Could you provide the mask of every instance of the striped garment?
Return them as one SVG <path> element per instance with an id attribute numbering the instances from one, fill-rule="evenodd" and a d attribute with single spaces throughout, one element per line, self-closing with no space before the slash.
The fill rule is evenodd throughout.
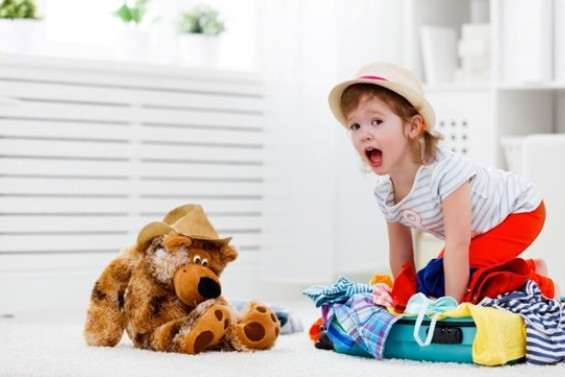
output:
<path id="1" fill-rule="evenodd" d="M 336 352 L 359 356 L 372 357 L 379 360 L 383 358 L 384 348 L 386 338 L 392 326 L 400 317 L 392 315 L 383 307 L 373 305 L 373 296 L 369 293 L 361 293 L 353 295 L 345 304 L 335 304 L 330 307 L 326 319 L 327 334 L 333 344 Z"/>
<path id="2" fill-rule="evenodd" d="M 389 285 L 383 283 L 379 283 L 374 285 L 373 296 L 373 304 L 385 307 L 392 305 L 393 301 L 391 294 L 392 290 Z"/>
<path id="3" fill-rule="evenodd" d="M 343 276 L 339 276 L 336 282 L 332 286 L 320 285 L 314 285 L 304 290 L 302 293 L 312 299 L 315 303 L 316 307 L 320 307 L 324 304 L 329 304 L 343 302 L 347 301 L 352 296 L 357 293 L 373 292 L 373 286 L 368 284 L 355 283 Z"/>
<path id="4" fill-rule="evenodd" d="M 390 222 L 399 222 L 411 228 L 415 228 L 434 235 L 439 238 L 445 239 L 445 232 L 442 205 L 443 199 L 454 191 L 465 182 L 471 179 L 472 222 L 471 227 L 472 237 L 486 232 L 498 225 L 511 213 L 529 212 L 537 208 L 541 201 L 541 195 L 531 183 L 518 176 L 499 170 L 489 168 L 473 163 L 464 157 L 456 154 L 440 146 L 436 161 L 428 165 L 421 166 L 416 175 L 413 186 L 410 192 L 403 200 L 396 204 L 394 202 L 393 186 L 389 177 L 384 177 L 377 185 L 374 192 L 386 220 Z"/>
<path id="5" fill-rule="evenodd" d="M 526 325 L 526 362 L 533 364 L 554 364 L 565 360 L 565 303 L 545 298 L 536 283 L 532 281 L 527 281 L 522 290 L 506 293 L 493 298 L 484 298 L 479 305 L 503 309 L 519 315 L 523 318 Z"/>

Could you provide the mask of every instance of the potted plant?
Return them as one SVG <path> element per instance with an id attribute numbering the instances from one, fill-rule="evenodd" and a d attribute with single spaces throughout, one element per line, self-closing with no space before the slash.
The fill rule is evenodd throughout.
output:
<path id="1" fill-rule="evenodd" d="M 20 53 L 24 53 L 35 52 L 41 45 L 40 39 L 43 34 L 40 27 L 44 26 L 39 17 L 35 0 L 4 0 L 0 2 L 0 50 L 5 52 Z"/>
<path id="2" fill-rule="evenodd" d="M 112 13 L 123 23 L 124 27 L 121 31 L 118 39 L 118 43 L 116 53 L 118 59 L 132 61 L 147 61 L 147 53 L 149 46 L 149 35 L 147 31 L 142 30 L 140 26 L 146 17 L 150 0 L 123 0 L 122 5 Z"/>
<path id="3" fill-rule="evenodd" d="M 30 19 L 37 20 L 37 8 L 35 0 L 3 0 L 0 6 L 0 19 Z"/>
<path id="4" fill-rule="evenodd" d="M 216 36 L 222 33 L 225 29 L 224 22 L 220 20 L 218 11 L 208 6 L 200 5 L 193 9 L 182 13 L 180 19 L 178 26 L 178 31 L 181 33 L 196 34 L 201 34 L 209 36 Z"/>
<path id="5" fill-rule="evenodd" d="M 216 64 L 219 39 L 219 35 L 225 31 L 225 24 L 219 17 L 219 12 L 210 6 L 204 5 L 198 5 L 192 9 L 181 13 L 177 26 L 177 30 L 180 35 L 180 48 L 182 61 L 185 65 L 189 65 L 203 67 L 212 67 Z"/>
<path id="6" fill-rule="evenodd" d="M 117 9 L 114 13 L 123 23 L 129 25 L 133 24 L 137 26 L 142 22 L 147 12 L 148 4 L 150 0 L 135 0 L 128 3 L 128 1 L 124 0 L 122 6 Z"/>

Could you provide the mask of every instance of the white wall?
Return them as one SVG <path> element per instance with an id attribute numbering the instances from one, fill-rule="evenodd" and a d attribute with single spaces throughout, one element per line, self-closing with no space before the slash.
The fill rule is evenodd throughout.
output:
<path id="1" fill-rule="evenodd" d="M 227 293 L 230 297 L 264 299 L 300 295 L 300 290 L 295 286 L 331 282 L 339 272 L 349 274 L 384 272 L 388 269 L 385 226 L 372 195 L 374 177 L 362 172 L 358 166 L 358 158 L 351 147 L 348 136 L 331 115 L 327 103 L 327 93 L 336 82 L 351 77 L 361 65 L 374 60 L 401 61 L 401 43 L 400 2 L 393 0 L 332 0 L 324 2 L 323 8 L 317 0 L 294 0 L 271 2 L 248 0 L 236 1 L 209 1 L 226 15 L 227 27 L 219 68 L 256 72 L 266 81 L 269 104 L 266 112 L 272 121 L 265 127 L 266 179 L 264 239 L 265 252 L 262 266 L 231 268 L 226 271 Z M 114 10 L 115 2 L 109 0 L 95 4 L 84 0 L 44 0 L 48 40 L 41 52 L 51 55 L 113 60 L 117 31 L 121 26 L 102 9 Z M 178 9 L 197 2 L 186 1 L 154 0 L 163 21 L 170 20 Z M 70 298 L 87 291 L 93 276 L 88 279 L 77 279 Z M 92 16 L 81 24 L 65 11 L 75 14 L 85 11 Z M 81 296 L 69 301 L 61 300 L 80 310 L 86 301 Z M 159 39 L 171 34 L 162 24 L 155 32 Z M 167 64 L 164 56 L 154 54 L 150 64 Z M 22 282 L 9 277 L 1 281 L 4 287 Z"/>
<path id="2" fill-rule="evenodd" d="M 346 1 L 327 1 L 321 8 L 318 1 L 295 1 L 260 3 L 261 11 L 259 65 L 264 70 L 273 93 L 271 110 L 276 120 L 271 133 L 267 135 L 271 148 L 267 147 L 276 169 L 270 169 L 276 176 L 271 179 L 268 200 L 268 242 L 272 242 L 268 255 L 268 264 L 280 267 L 275 271 L 268 271 L 269 279 L 276 281 L 331 282 L 340 273 L 388 272 L 387 244 L 385 226 L 372 194 L 374 177 L 360 171 L 357 157 L 346 132 L 332 117 L 327 104 L 327 96 L 332 86 L 339 81 L 352 77 L 362 65 L 375 60 L 400 61 L 400 3 L 392 0 L 371 1 L 363 0 Z M 280 34 L 281 27 L 285 27 L 287 32 Z"/>
<path id="3" fill-rule="evenodd" d="M 548 266 L 549 274 L 560 287 L 562 296 L 564 294 L 565 284 L 565 275 L 563 268 L 565 257 L 562 244 L 563 236 L 563 222 L 562 217 L 565 210 L 565 197 L 562 192 L 565 185 L 565 176 L 562 169 L 565 164 L 565 134 L 559 135 L 537 135 L 527 136 L 522 145 L 524 175 L 535 183 L 542 194 L 546 208 L 546 221 L 541 233 L 529 249 L 525 258 L 541 258 L 545 260 Z M 554 166 L 560 169 L 548 174 L 547 167 L 553 170 Z"/>
<path id="4" fill-rule="evenodd" d="M 218 67 L 224 69 L 250 71 L 257 69 L 256 48 L 255 38 L 256 34 L 256 0 L 208 0 L 204 1 L 194 0 L 153 0 L 149 3 L 147 16 L 138 28 L 151 34 L 147 62 L 154 64 L 179 64 L 178 43 L 175 29 L 180 13 L 196 5 L 206 3 L 219 11 L 221 19 L 225 21 L 226 31 L 218 38 L 220 43 Z M 122 0 L 37 0 L 38 12 L 45 25 L 44 34 L 36 52 L 53 56 L 64 56 L 108 60 L 119 59 L 119 35 L 124 26 L 112 13 L 122 4 Z"/>
<path id="5" fill-rule="evenodd" d="M 368 173 L 362 170 L 359 157 L 352 146 L 348 133 L 334 120 L 333 122 L 339 129 L 336 141 L 336 183 L 337 187 L 336 204 L 336 248 L 335 273 L 370 275 L 376 272 L 388 274 L 388 240 L 386 234 L 386 226 L 373 194 L 376 177 L 373 173 Z M 389 61 L 401 63 L 404 52 L 402 48 L 403 24 L 402 1 L 387 0 L 379 1 L 356 0 L 352 2 L 338 1 L 337 12 L 340 16 L 339 29 L 339 59 L 337 69 L 337 79 L 332 85 L 342 80 L 351 78 L 363 64 L 373 61 Z"/>

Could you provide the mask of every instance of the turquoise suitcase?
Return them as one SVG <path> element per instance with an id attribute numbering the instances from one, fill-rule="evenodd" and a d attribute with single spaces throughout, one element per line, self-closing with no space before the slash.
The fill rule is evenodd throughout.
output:
<path id="1" fill-rule="evenodd" d="M 450 362 L 467 363 L 473 363 L 472 352 L 472 346 L 476 331 L 476 326 L 472 317 L 452 318 L 448 318 L 437 322 L 434 331 L 432 339 L 430 344 L 426 346 L 420 346 L 416 341 L 414 337 L 414 330 L 416 321 L 416 317 L 412 318 L 403 318 L 399 320 L 392 326 L 385 342 L 384 353 L 384 358 L 395 358 L 416 360 Z M 428 336 L 430 320 L 424 320 L 419 331 L 419 338 L 424 339 Z"/>
<path id="2" fill-rule="evenodd" d="M 476 326 L 472 317 L 452 318 L 437 321 L 430 344 L 426 346 L 420 346 L 414 338 L 414 329 L 416 325 L 417 317 L 406 317 L 400 319 L 392 325 L 385 341 L 383 357 L 388 358 L 408 359 L 422 361 L 433 361 L 467 363 L 473 363 L 472 354 L 472 346 L 476 331 Z M 337 345 L 332 345 L 332 349 L 337 352 L 356 356 L 373 357 L 351 341 L 351 346 L 340 350 Z M 431 321 L 424 318 L 420 327 L 419 335 L 420 339 L 426 339 Z M 340 328 L 344 331 L 340 324 L 334 318 L 331 329 Z"/>
<path id="3" fill-rule="evenodd" d="M 406 317 L 398 320 L 391 328 L 385 340 L 383 358 L 407 359 L 419 361 L 473 363 L 473 353 L 472 348 L 477 329 L 472 317 L 448 318 L 437 321 L 434 329 L 430 344 L 426 346 L 420 346 L 413 335 L 417 317 Z M 373 357 L 356 345 L 351 348 L 343 349 L 334 348 L 330 341 L 329 346 L 317 348 L 332 349 L 337 352 L 356 356 Z M 422 322 L 418 335 L 421 340 L 427 338 L 431 321 L 425 318 Z M 523 362 L 523 358 L 506 363 L 511 364 Z M 334 321 L 333 326 L 342 327 Z"/>
<path id="4" fill-rule="evenodd" d="M 426 346 L 419 346 L 414 337 L 414 332 L 416 317 L 399 319 L 391 328 L 384 345 L 384 358 L 394 358 L 424 361 L 444 362 L 473 363 L 473 353 L 472 348 L 477 329 L 472 317 L 448 318 L 436 322 L 432 339 L 430 344 Z M 423 340 L 428 336 L 430 320 L 423 320 L 418 336 Z M 525 362 L 524 357 L 507 362 L 506 364 L 515 364 Z"/>

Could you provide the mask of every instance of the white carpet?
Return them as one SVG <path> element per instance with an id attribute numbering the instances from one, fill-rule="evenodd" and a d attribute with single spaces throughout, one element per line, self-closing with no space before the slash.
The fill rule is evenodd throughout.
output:
<path id="1" fill-rule="evenodd" d="M 86 346 L 82 337 L 82 326 L 78 324 L 52 323 L 21 323 L 3 317 L 0 321 L 0 377 L 144 377 L 245 376 L 271 376 L 275 377 L 314 376 L 412 377 L 428 377 L 451 376 L 464 377 L 481 375 L 486 377 L 491 376 L 526 377 L 561 376 L 565 375 L 565 365 L 538 367 L 523 365 L 490 368 L 463 364 L 417 362 L 397 360 L 378 361 L 337 354 L 333 352 L 315 349 L 305 333 L 281 336 L 273 350 L 253 353 L 206 353 L 195 356 L 161 353 L 134 349 L 126 338 L 115 348 L 99 348 Z"/>

